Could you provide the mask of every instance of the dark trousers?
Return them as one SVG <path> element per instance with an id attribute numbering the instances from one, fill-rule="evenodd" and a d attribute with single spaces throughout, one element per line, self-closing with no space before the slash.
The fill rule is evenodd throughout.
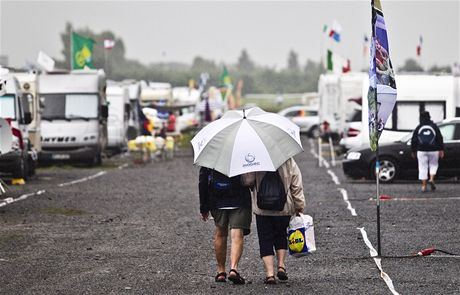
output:
<path id="1" fill-rule="evenodd" d="M 291 216 L 268 216 L 256 215 L 256 221 L 260 252 L 261 257 L 274 255 L 273 249 L 277 250 L 282 249 L 287 249 L 287 229 Z"/>

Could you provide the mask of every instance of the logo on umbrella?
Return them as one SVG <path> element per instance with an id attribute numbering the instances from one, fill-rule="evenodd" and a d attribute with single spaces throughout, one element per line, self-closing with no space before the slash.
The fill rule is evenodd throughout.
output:
<path id="1" fill-rule="evenodd" d="M 203 147 L 206 140 L 206 138 L 203 139 L 199 142 L 197 143 L 198 147 L 199 152 L 200 151 L 202 147 Z"/>
<path id="2" fill-rule="evenodd" d="M 260 162 L 254 162 L 256 158 L 255 155 L 248 153 L 249 154 L 245 155 L 245 159 L 247 163 L 242 165 L 244 166 L 243 167 L 257 166 L 260 165 Z"/>

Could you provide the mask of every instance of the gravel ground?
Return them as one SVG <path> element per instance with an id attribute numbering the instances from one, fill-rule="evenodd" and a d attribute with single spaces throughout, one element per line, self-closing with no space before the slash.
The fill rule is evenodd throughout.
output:
<path id="1" fill-rule="evenodd" d="M 103 167 L 89 169 L 84 167 L 50 167 L 38 170 L 38 175 L 24 186 L 14 187 L 6 197 L 18 198 L 22 195 L 42 190 L 46 192 L 0 207 L 0 294 L 242 294 L 391 294 L 367 248 L 358 227 L 363 227 L 376 249 L 376 217 L 375 202 L 369 199 L 375 195 L 375 184 L 371 182 L 346 180 L 339 165 L 329 169 L 317 167 L 317 161 L 310 151 L 310 142 L 304 141 L 305 152 L 295 157 L 302 171 L 307 201 L 306 212 L 314 217 L 318 252 L 307 257 L 287 259 L 289 282 L 268 287 L 262 283 L 264 276 L 262 263 L 258 255 L 257 237 L 254 222 L 252 234 L 247 237 L 239 272 L 251 282 L 243 286 L 213 283 L 216 266 L 212 245 L 213 223 L 199 221 L 197 184 L 198 168 L 193 166 L 191 150 L 182 150 L 173 160 L 142 165 L 131 164 L 128 156 L 109 159 Z M 398 199 L 381 202 L 382 254 L 386 256 L 406 256 L 431 246 L 451 252 L 460 252 L 459 203 L 458 182 L 440 182 L 435 193 L 419 193 L 419 183 L 406 181 L 382 186 L 382 193 Z M 392 280 L 396 291 L 402 294 L 460 294 L 460 258 L 436 254 L 432 256 L 413 258 L 382 258 L 382 267 Z M 339 189 L 345 189 L 357 216 L 351 215 Z M 68 182 L 99 174 L 96 178 L 72 184 Z M 330 173 L 337 175 L 340 184 L 335 184 Z"/>

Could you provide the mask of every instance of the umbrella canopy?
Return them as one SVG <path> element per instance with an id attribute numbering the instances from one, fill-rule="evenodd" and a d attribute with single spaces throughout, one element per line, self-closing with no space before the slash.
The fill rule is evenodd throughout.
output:
<path id="1" fill-rule="evenodd" d="M 221 119 L 216 120 L 203 128 L 191 141 L 194 151 L 194 164 L 216 170 L 230 177 L 248 172 L 261 171 L 274 171 L 291 157 L 303 151 L 300 139 L 299 127 L 284 117 L 277 114 L 266 112 L 256 107 L 248 110 L 234 110 L 226 112 Z"/>

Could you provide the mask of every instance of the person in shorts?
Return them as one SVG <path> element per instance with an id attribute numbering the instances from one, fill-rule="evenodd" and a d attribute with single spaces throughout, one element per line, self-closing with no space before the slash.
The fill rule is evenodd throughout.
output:
<path id="1" fill-rule="evenodd" d="M 249 234 L 252 220 L 251 201 L 251 195 L 248 187 L 244 187 L 241 183 L 240 176 L 229 178 L 214 170 L 202 167 L 199 173 L 199 188 L 200 210 L 202 220 L 205 221 L 209 219 L 209 212 L 212 215 L 215 225 L 214 246 L 217 263 L 217 273 L 215 277 L 215 282 L 226 282 L 227 277 L 226 268 L 227 244 L 227 238 L 230 231 L 231 242 L 230 265 L 230 270 L 227 278 L 235 284 L 245 284 L 245 279 L 238 273 L 238 265 L 243 252 L 244 236 Z M 222 183 L 217 182 L 218 178 Z M 218 191 L 215 187 L 219 187 Z"/>
<path id="2" fill-rule="evenodd" d="M 443 137 L 438 127 L 431 119 L 430 112 L 425 111 L 420 114 L 420 123 L 416 128 L 413 133 L 411 141 L 412 157 L 417 158 L 418 162 L 419 179 L 422 183 L 421 191 L 424 192 L 427 190 L 427 180 L 432 191 L 436 189 L 435 178 L 439 164 L 439 159 L 444 157 L 444 148 Z"/>

